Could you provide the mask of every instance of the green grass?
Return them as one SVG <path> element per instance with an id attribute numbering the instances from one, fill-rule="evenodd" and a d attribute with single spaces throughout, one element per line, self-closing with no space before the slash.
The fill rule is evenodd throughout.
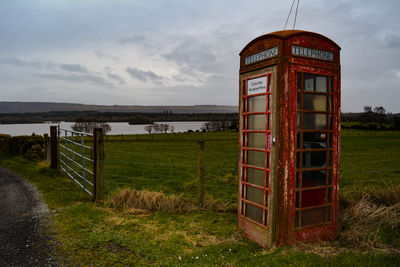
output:
<path id="1" fill-rule="evenodd" d="M 130 187 L 138 189 L 146 189 L 178 194 L 182 193 L 186 196 L 194 198 L 197 194 L 197 162 L 198 140 L 204 140 L 206 147 L 206 192 L 217 199 L 232 203 L 236 203 L 237 183 L 237 172 L 236 165 L 238 149 L 237 144 L 238 140 L 237 133 L 210 133 L 204 134 L 192 133 L 194 134 L 154 135 L 152 140 L 149 135 L 140 136 L 124 136 L 122 141 L 120 136 L 112 136 L 105 143 L 105 185 L 108 192 L 120 187 Z M 369 191 L 377 187 L 385 187 L 400 184 L 400 132 L 384 131 L 366 131 L 342 130 L 341 162 L 341 192 L 346 196 Z"/>
<path id="2" fill-rule="evenodd" d="M 138 136 L 141 140 L 137 141 L 135 136 L 124 136 L 124 140 L 118 140 L 120 136 L 109 137 L 105 144 L 105 160 L 104 173 L 105 187 L 107 192 L 114 190 L 119 187 L 130 187 L 138 189 L 144 189 L 162 191 L 166 193 L 183 194 L 188 197 L 197 197 L 198 179 L 198 141 L 202 139 L 205 143 L 206 165 L 206 191 L 215 198 L 230 202 L 235 202 L 237 189 L 236 176 L 237 170 L 236 166 L 237 154 L 237 133 L 227 133 L 200 133 L 167 135 L 163 134 L 153 135 L 153 141 L 149 135 Z"/>
<path id="3" fill-rule="evenodd" d="M 361 131 L 345 130 L 342 135 L 341 158 L 341 192 L 347 196 L 362 192 L 367 192 L 378 188 L 395 186 L 400 184 L 400 132 L 378 132 Z M 369 132 L 371 135 L 365 135 Z"/>
<path id="4" fill-rule="evenodd" d="M 187 265 L 200 266 L 280 266 L 284 265 L 295 266 L 377 266 L 391 266 L 400 263 L 400 255 L 348 250 L 329 257 L 323 257 L 313 253 L 307 253 L 288 247 L 284 247 L 272 250 L 265 250 L 237 233 L 237 215 L 233 213 L 218 213 L 199 211 L 181 215 L 161 212 L 145 213 L 135 210 L 123 210 L 111 208 L 103 204 L 92 203 L 87 195 L 68 178 L 56 171 L 52 170 L 43 162 L 32 162 L 19 158 L 1 158 L 0 164 L 22 175 L 38 187 L 50 209 L 54 211 L 54 224 L 58 234 L 57 239 L 62 243 L 61 252 L 73 262 L 83 266 L 111 266 L 146 265 L 183 266 Z M 106 168 L 115 168 L 105 173 L 131 176 L 138 169 L 125 164 L 112 164 L 111 159 L 116 157 L 120 160 L 150 162 L 158 163 L 173 160 L 175 164 L 188 165 L 196 162 L 197 141 L 200 137 L 206 141 L 207 166 L 220 169 L 214 177 L 208 172 L 208 191 L 211 195 L 230 202 L 237 189 L 236 183 L 230 181 L 229 175 L 234 168 L 237 150 L 237 138 L 235 133 L 225 134 L 220 134 L 169 136 L 163 135 L 155 136 L 151 139 L 136 141 L 136 136 L 124 136 L 124 140 L 116 140 L 120 137 L 110 137 L 106 145 Z M 388 132 L 384 135 L 376 135 L 343 130 L 342 141 L 342 182 L 341 192 L 349 197 L 355 192 L 393 185 L 400 184 L 400 174 L 394 170 L 399 166 L 400 133 Z M 181 193 L 183 188 L 185 195 L 195 197 L 197 188 L 191 189 L 191 182 L 196 181 L 196 174 L 188 170 L 181 173 L 182 177 L 177 179 L 164 173 L 163 179 L 135 184 L 145 188 L 173 193 Z M 225 189 L 213 190 L 212 185 L 219 185 Z M 108 183 L 111 189 L 116 188 L 118 183 Z M 385 237 L 386 230 L 383 226 L 380 230 Z M 151 168 L 147 168 L 145 174 L 151 172 Z M 219 166 L 230 166 L 226 170 Z M 380 172 L 366 172 L 371 170 Z"/>

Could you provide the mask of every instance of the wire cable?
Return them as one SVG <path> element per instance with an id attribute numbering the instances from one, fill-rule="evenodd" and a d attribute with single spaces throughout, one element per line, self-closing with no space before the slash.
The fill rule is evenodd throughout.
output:
<path id="1" fill-rule="evenodd" d="M 284 29 L 285 31 L 289 18 L 292 11 L 293 6 L 295 2 L 295 0 L 293 0 L 289 13 L 285 24 Z"/>
<path id="2" fill-rule="evenodd" d="M 295 28 L 297 17 L 298 10 L 299 4 L 299 0 L 297 0 L 297 5 L 296 9 L 294 22 L 293 27 L 293 31 Z"/>

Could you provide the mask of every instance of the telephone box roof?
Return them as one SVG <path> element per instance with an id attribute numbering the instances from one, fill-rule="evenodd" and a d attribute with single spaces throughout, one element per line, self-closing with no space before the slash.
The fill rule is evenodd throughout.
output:
<path id="1" fill-rule="evenodd" d="M 330 39 L 320 34 L 312 32 L 300 30 L 281 30 L 283 31 L 278 31 L 266 34 L 258 37 L 249 42 L 242 50 L 239 54 L 240 55 L 252 45 L 257 42 L 264 39 L 275 38 L 279 39 L 284 40 L 297 36 L 301 35 L 306 36 L 313 36 L 324 40 L 330 43 L 334 46 L 339 50 L 341 49 L 340 46 Z"/>

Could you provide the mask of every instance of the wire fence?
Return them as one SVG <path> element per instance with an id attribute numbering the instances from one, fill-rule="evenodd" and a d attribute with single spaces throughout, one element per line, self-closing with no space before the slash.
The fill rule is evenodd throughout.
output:
<path id="1" fill-rule="evenodd" d="M 182 194 L 187 197 L 194 198 L 198 198 L 199 176 L 198 150 L 197 141 L 191 140 L 184 142 L 166 141 L 147 143 L 149 142 L 125 141 L 118 142 L 105 142 L 105 150 L 104 183 L 105 191 L 110 192 L 122 187 L 127 187 L 140 190 L 145 189 L 151 191 L 160 191 L 165 193 Z M 227 201 L 235 201 L 237 189 L 237 149 L 231 145 L 232 141 L 214 140 L 205 142 L 205 186 L 206 194 L 216 199 Z"/>

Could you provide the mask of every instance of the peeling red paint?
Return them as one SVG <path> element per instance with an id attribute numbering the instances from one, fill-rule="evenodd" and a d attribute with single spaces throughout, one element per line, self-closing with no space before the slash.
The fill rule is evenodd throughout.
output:
<path id="1" fill-rule="evenodd" d="M 258 37 L 252 41 L 241 51 L 240 72 L 240 85 L 239 100 L 240 116 L 239 125 L 240 129 L 239 146 L 240 151 L 239 174 L 239 210 L 238 214 L 239 224 L 239 230 L 246 236 L 265 247 L 302 241 L 324 240 L 332 238 L 337 234 L 338 226 L 340 135 L 340 47 L 328 38 L 318 34 L 304 31 L 280 31 Z M 297 174 L 309 171 L 297 167 L 297 155 L 307 149 L 302 147 L 297 149 L 297 134 L 302 137 L 307 131 L 297 130 L 297 116 L 307 112 L 297 108 L 297 95 L 303 99 L 303 94 L 308 96 L 309 92 L 298 91 L 297 85 L 302 73 L 326 77 L 329 91 L 321 94 L 326 97 L 330 111 L 321 112 L 327 117 L 328 130 L 321 130 L 329 145 L 316 151 L 322 151 L 326 156 L 327 166 L 322 168 L 326 174 L 326 184 L 319 192 L 319 198 L 324 197 L 324 207 L 315 206 L 314 210 L 324 211 L 325 217 L 323 223 L 302 226 L 301 217 L 296 219 L 296 211 L 300 214 L 310 214 L 305 207 L 295 207 L 302 198 L 296 199 L 298 195 L 313 196 L 303 191 L 308 189 L 297 189 L 296 180 Z M 246 160 L 243 153 L 247 145 L 243 141 L 244 135 L 247 131 L 246 114 L 247 107 L 242 101 L 247 101 L 245 95 L 245 81 L 252 77 L 265 75 L 267 73 L 272 73 L 274 88 L 272 95 L 274 99 L 271 122 L 274 128 L 271 133 L 276 139 L 276 147 L 269 151 L 273 159 L 269 171 L 268 199 L 263 203 L 268 203 L 268 225 L 260 224 L 247 216 L 242 204 L 247 202 L 248 195 L 242 195 L 246 191 L 247 184 L 242 182 Z M 334 57 L 332 61 L 316 58 L 292 55 L 292 45 L 305 48 L 311 51 L 321 51 L 329 53 Z M 277 46 L 278 55 L 246 65 L 245 58 L 267 50 Z M 330 101 L 333 97 L 333 108 Z M 332 152 L 332 163 L 329 156 Z M 253 207 L 260 207 L 257 203 Z M 308 202 L 312 203 L 312 197 Z M 262 218 L 267 217 L 264 213 Z"/>

